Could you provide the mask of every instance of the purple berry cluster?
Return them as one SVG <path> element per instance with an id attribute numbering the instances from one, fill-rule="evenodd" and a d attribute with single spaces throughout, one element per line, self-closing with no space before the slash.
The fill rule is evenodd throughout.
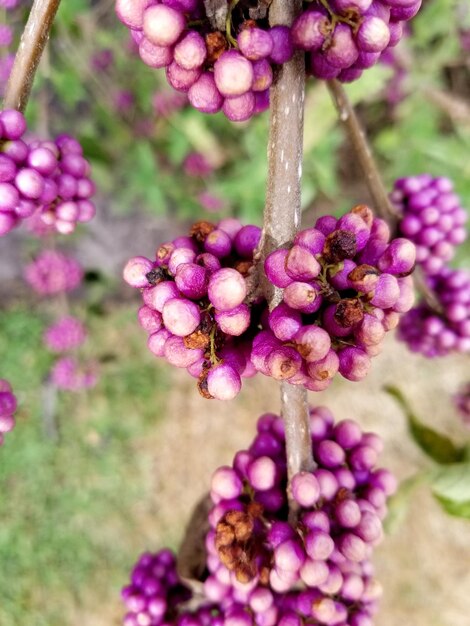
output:
<path id="1" fill-rule="evenodd" d="M 26 281 L 35 292 L 42 296 L 52 296 L 69 292 L 80 286 L 83 278 L 83 269 L 77 260 L 56 250 L 43 250 L 34 261 L 25 267 L 24 276 Z M 50 374 L 50 380 L 57 388 L 68 391 L 77 391 L 93 387 L 98 380 L 97 369 L 94 363 L 83 364 L 79 358 L 68 354 L 57 359 L 53 365 Z M 78 319 L 70 315 L 66 315 L 55 322 L 45 330 L 43 338 L 45 346 L 53 353 L 62 353 L 77 349 L 85 342 L 87 334 L 84 324 Z"/>
<path id="2" fill-rule="evenodd" d="M 453 257 L 457 246 L 463 243 L 466 238 L 466 231 L 464 225 L 467 218 L 467 214 L 454 190 L 452 181 L 444 177 L 434 178 L 426 173 L 418 176 L 402 178 L 396 181 L 391 198 L 402 216 L 399 225 L 400 233 L 415 243 L 417 250 L 417 262 L 422 268 L 426 275 L 437 275 Z"/>
<path id="3" fill-rule="evenodd" d="M 255 20 L 249 17 L 249 2 L 234 3 L 228 8 L 227 27 L 225 33 L 213 28 L 206 14 L 203 0 L 139 0 L 132 2 L 125 0 L 116 0 L 116 11 L 119 19 L 129 28 L 138 46 L 141 59 L 152 68 L 165 68 L 168 83 L 176 90 L 187 94 L 190 104 L 199 111 L 212 114 L 222 110 L 226 117 L 233 121 L 243 121 L 269 107 L 269 89 L 273 80 L 273 69 L 292 58 L 293 48 L 289 28 L 284 26 L 268 27 L 265 19 Z"/>
<path id="4" fill-rule="evenodd" d="M 335 424 L 331 411 L 321 406 L 310 411 L 313 456 L 316 464 L 315 470 L 297 473 L 291 480 L 291 494 L 298 507 L 297 522 L 289 523 L 286 491 L 287 477 L 284 425 L 282 419 L 272 414 L 263 415 L 258 421 L 256 437 L 248 450 L 237 452 L 232 467 L 220 467 L 212 477 L 211 494 L 214 506 L 208 517 L 211 527 L 206 539 L 208 576 L 203 585 L 206 597 L 226 607 L 235 600 L 246 609 L 243 624 L 265 626 L 312 623 L 326 625 L 370 626 L 381 591 L 380 585 L 374 578 L 370 559 L 374 548 L 382 538 L 382 521 L 387 511 L 386 500 L 396 490 L 396 480 L 387 470 L 375 468 L 382 446 L 380 438 L 371 433 L 364 433 L 356 422 L 346 419 Z"/>
<path id="5" fill-rule="evenodd" d="M 24 274 L 24 278 L 31 288 L 39 295 L 46 296 L 62 293 L 69 292 L 77 288 L 83 280 L 83 269 L 77 260 L 58 251 L 54 250 L 44 250 L 29 264 L 25 267 Z"/>
<path id="6" fill-rule="evenodd" d="M 54 226 L 55 230 L 61 234 L 69 234 L 75 230 L 76 224 L 90 221 L 94 217 L 96 210 L 94 204 L 89 200 L 95 194 L 95 186 L 90 177 L 91 171 L 90 164 L 83 156 L 83 150 L 79 142 L 71 136 L 63 134 L 57 137 L 54 142 L 50 141 L 32 142 L 29 147 L 28 163 L 46 177 L 44 190 L 39 200 L 41 207 L 40 217 L 46 224 Z"/>
<path id="7" fill-rule="evenodd" d="M 53 225 L 55 230 L 63 234 L 68 234 L 74 231 L 77 222 L 87 222 L 95 215 L 95 208 L 90 199 L 96 188 L 90 178 L 90 165 L 83 156 L 83 152 L 79 142 L 67 135 L 61 135 L 54 141 L 33 141 L 28 144 L 23 139 L 26 128 L 26 121 L 20 112 L 13 110 L 0 111 L 0 236 L 7 233 L 20 223 L 22 219 L 30 217 L 37 213 L 46 224 Z"/>
<path id="8" fill-rule="evenodd" d="M 405 342 L 413 352 L 418 352 L 429 358 L 448 355 L 452 352 L 470 353 L 470 272 L 463 270 L 457 270 L 445 267 L 439 274 L 427 277 L 427 281 L 438 301 L 442 310 L 438 312 L 434 310 L 424 301 L 412 309 L 401 318 L 398 330 L 398 337 Z"/>
<path id="9" fill-rule="evenodd" d="M 17 403 L 16 398 L 12 391 L 12 387 L 8 381 L 4 379 L 0 379 L 0 447 L 4 442 L 4 435 L 12 430 L 15 425 L 15 421 L 14 414 L 17 408 Z"/>
<path id="10" fill-rule="evenodd" d="M 387 512 L 386 499 L 396 490 L 396 480 L 387 470 L 375 468 L 383 444 L 378 436 L 365 432 L 351 419 L 336 423 L 329 409 L 319 407 L 310 410 L 312 445 L 315 469 L 296 474 L 291 481 L 291 494 L 298 507 L 296 522 L 288 521 L 287 484 L 284 424 L 282 418 L 267 413 L 258 420 L 256 437 L 248 450 L 238 451 L 231 467 L 221 467 L 213 475 L 211 486 L 212 509 L 209 514 L 210 529 L 206 536 L 206 567 L 201 594 L 197 600 L 178 574 L 174 555 L 167 549 L 155 554 L 144 553 L 133 569 L 129 586 L 123 587 L 122 596 L 127 612 L 123 622 L 124 626 L 301 626 L 308 624 L 327 626 L 372 626 L 382 586 L 375 580 L 371 558 L 374 548 L 382 539 L 382 521 Z"/>
<path id="11" fill-rule="evenodd" d="M 461 387 L 458 392 L 454 395 L 453 399 L 456 407 L 460 415 L 465 426 L 470 427 L 470 383 L 467 383 Z"/>
<path id="12" fill-rule="evenodd" d="M 43 190 L 43 177 L 32 168 L 27 167 L 28 147 L 22 138 L 26 130 L 26 122 L 22 114 L 13 110 L 5 110 L 0 112 L 0 236 L 5 235 L 21 222 L 21 219 L 31 215 L 37 207 L 35 202 Z"/>
<path id="13" fill-rule="evenodd" d="M 77 348 L 83 344 L 87 335 L 86 330 L 82 322 L 78 319 L 69 315 L 63 317 L 47 328 L 44 334 L 44 342 L 47 348 L 53 352 L 59 353 L 68 351 Z"/>
<path id="14" fill-rule="evenodd" d="M 265 272 L 270 282 L 283 290 L 282 302 L 269 313 L 268 329 L 258 334 L 253 342 L 252 361 L 256 369 L 266 375 L 317 391 L 325 390 L 337 372 L 349 380 L 358 381 L 367 376 L 371 358 L 379 353 L 385 333 L 396 326 L 400 315 L 411 308 L 414 300 L 413 284 L 410 276 L 415 264 L 415 246 L 403 237 L 390 240 L 390 230 L 384 221 L 375 217 L 367 206 L 359 205 L 339 219 L 329 216 L 319 218 L 314 227 L 297 233 L 291 249 L 279 249 L 267 257 L 265 264 Z"/>
<path id="15" fill-rule="evenodd" d="M 174 555 L 169 549 L 164 549 L 155 554 L 147 553 L 142 554 L 132 570 L 130 584 L 122 589 L 122 598 L 127 611 L 123 621 L 123 626 L 154 626 L 174 624 L 180 626 L 223 626 L 223 621 L 219 607 L 209 602 L 193 610 L 184 607 L 192 597 L 192 591 L 181 581 L 176 568 L 176 560 Z"/>
<path id="16" fill-rule="evenodd" d="M 50 374 L 50 380 L 58 389 L 76 392 L 96 386 L 98 378 L 97 366 L 93 363 L 83 364 L 77 357 L 69 354 L 58 358 L 52 367 Z M 47 328 L 44 334 L 44 343 L 49 350 L 55 353 L 63 353 L 78 349 L 85 341 L 87 334 L 84 324 L 78 318 L 68 315 L 63 317 Z"/>
<path id="17" fill-rule="evenodd" d="M 345 83 L 358 79 L 364 70 L 376 64 L 386 50 L 397 45 L 403 34 L 404 23 L 416 15 L 421 5 L 421 0 L 314 0 L 307 3 L 308 7 L 296 20 L 292 27 L 292 37 L 294 46 L 307 52 L 307 68 L 313 76 L 322 79 L 336 78 Z"/>
<path id="18" fill-rule="evenodd" d="M 163 356 L 173 365 L 186 368 L 197 379 L 200 393 L 206 398 L 233 399 L 241 389 L 241 377 L 253 376 L 256 372 L 319 392 L 329 385 L 337 372 L 352 381 L 362 380 L 369 370 L 371 357 L 379 354 L 385 333 L 397 326 L 400 315 L 410 309 L 415 298 L 410 275 L 415 265 L 415 245 L 404 238 L 391 239 L 387 223 L 375 217 L 367 206 L 359 205 L 339 219 L 329 216 L 318 219 L 314 227 L 298 233 L 291 249 L 279 249 L 267 257 L 264 268 L 268 280 L 283 291 L 281 303 L 269 313 L 266 302 L 251 285 L 257 275 L 252 270 L 254 252 L 260 240 L 261 230 L 255 226 L 242 226 L 238 220 L 226 219 L 215 225 L 208 222 L 198 222 L 191 228 L 190 237 L 180 237 L 158 248 L 155 261 L 139 256 L 130 260 L 124 270 L 124 279 L 131 286 L 142 290 L 144 306 L 139 310 L 139 322 L 149 334 L 148 347 L 157 356 Z"/>
<path id="19" fill-rule="evenodd" d="M 98 379 L 96 368 L 93 364 L 82 365 L 75 357 L 69 356 L 65 356 L 58 359 L 53 366 L 50 375 L 51 382 L 59 389 L 66 391 L 78 392 L 95 386 Z"/>
<path id="20" fill-rule="evenodd" d="M 123 271 L 124 280 L 131 286 L 142 290 L 143 305 L 139 311 L 139 322 L 148 334 L 148 347 L 154 355 L 164 357 L 174 366 L 184 368 L 198 380 L 199 391 L 204 397 L 226 400 L 234 398 L 241 389 L 241 377 L 252 376 L 255 372 L 250 362 L 251 340 L 257 330 L 263 304 L 245 304 L 248 291 L 246 277 L 252 266 L 254 252 L 259 242 L 261 231 L 257 226 L 242 226 L 237 219 L 224 219 L 216 225 L 204 221 L 195 223 L 191 228 L 189 237 L 180 237 L 159 247 L 154 261 L 141 256 L 130 259 Z"/>

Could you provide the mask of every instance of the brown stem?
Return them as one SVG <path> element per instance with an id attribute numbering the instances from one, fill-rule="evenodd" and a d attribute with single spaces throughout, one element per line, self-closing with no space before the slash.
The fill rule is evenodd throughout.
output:
<path id="1" fill-rule="evenodd" d="M 327 82 L 329 90 L 338 113 L 339 119 L 343 124 L 347 132 L 354 149 L 368 187 L 370 193 L 374 202 L 374 208 L 379 215 L 388 222 L 395 226 L 398 215 L 390 201 L 364 131 L 358 119 L 354 109 L 341 83 L 336 80 L 331 80 Z"/>
<path id="2" fill-rule="evenodd" d="M 398 221 L 401 217 L 399 212 L 395 209 L 390 201 L 387 191 L 371 150 L 370 144 L 344 88 L 338 80 L 329 80 L 327 84 L 333 101 L 338 112 L 339 118 L 345 128 L 355 152 L 365 180 L 373 200 L 376 213 L 386 220 L 392 228 L 392 232 L 396 230 Z M 437 298 L 427 284 L 422 271 L 417 267 L 414 273 L 416 287 L 429 307 L 438 313 L 442 312 L 442 308 Z"/>
<path id="3" fill-rule="evenodd" d="M 3 109 L 16 109 L 23 112 L 27 104 L 38 65 L 49 35 L 59 5 L 61 0 L 35 0 L 31 9 L 27 23 L 23 32 L 9 80 L 6 87 L 3 105 Z"/>
<path id="4" fill-rule="evenodd" d="M 271 252 L 292 242 L 301 222 L 301 188 L 305 83 L 305 62 L 303 53 L 297 53 L 290 62 L 284 64 L 270 93 L 271 106 L 268 148 L 268 175 L 262 239 L 259 251 L 261 269 L 265 258 Z M 306 390 L 299 386 L 293 386 L 283 381 L 281 385 L 282 416 L 285 421 L 287 462 L 289 482 L 292 476 L 302 470 L 312 469 L 314 464 L 312 455 Z M 269 14 L 271 25 L 290 25 L 302 8 L 302 0 L 273 0 Z M 262 270 L 260 276 L 263 291 L 271 309 L 279 303 L 283 292 L 270 284 Z M 288 488 L 291 515 L 295 516 L 296 508 Z"/>

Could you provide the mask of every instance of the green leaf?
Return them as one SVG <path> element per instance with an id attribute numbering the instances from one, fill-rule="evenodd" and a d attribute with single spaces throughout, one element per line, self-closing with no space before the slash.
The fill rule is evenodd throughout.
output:
<path id="1" fill-rule="evenodd" d="M 464 462 L 450 465 L 445 467 L 441 467 L 431 475 L 432 487 L 433 494 L 444 510 L 451 515 L 464 518 L 470 519 L 470 462 Z"/>
<path id="2" fill-rule="evenodd" d="M 388 393 L 396 400 L 404 412 L 407 418 L 410 433 L 414 440 L 424 453 L 436 462 L 440 464 L 452 464 L 464 459 L 464 449 L 455 445 L 450 438 L 434 430 L 420 421 L 412 411 L 407 401 L 399 389 L 393 386 L 389 385 L 383 389 Z"/>
<path id="3" fill-rule="evenodd" d="M 444 511 L 450 515 L 466 519 L 470 519 L 470 501 L 462 503 L 456 502 L 452 500 L 439 496 L 435 496 L 436 499 L 444 510 Z"/>
<path id="4" fill-rule="evenodd" d="M 470 462 L 454 463 L 454 464 L 436 469 L 431 476 L 433 492 L 437 495 L 459 503 L 470 502 Z"/>

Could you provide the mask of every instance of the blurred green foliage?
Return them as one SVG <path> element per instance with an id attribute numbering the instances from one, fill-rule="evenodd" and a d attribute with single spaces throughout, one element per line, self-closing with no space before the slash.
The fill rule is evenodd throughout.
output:
<path id="1" fill-rule="evenodd" d="M 16 428 L 9 434 L 0 456 L 0 585 L 3 593 L 0 608 L 0 625 L 11 626 L 28 623 L 37 626 L 56 626 L 72 623 L 72 616 L 93 598 L 93 605 L 100 601 L 113 607 L 123 582 L 122 573 L 129 569 L 142 545 L 142 537 L 135 537 L 134 509 L 150 497 L 147 473 L 150 452 L 140 449 L 139 442 L 149 434 L 165 411 L 162 391 L 166 383 L 165 370 L 154 363 L 152 355 L 142 354 L 142 335 L 134 320 L 134 313 L 127 310 L 116 310 L 110 315 L 90 319 L 94 353 L 105 361 L 99 386 L 86 394 L 60 394 L 53 417 L 59 440 L 47 436 L 44 401 L 48 388 L 45 382 L 51 360 L 42 346 L 41 339 L 45 321 L 35 313 L 16 308 L 0 315 L 0 354 L 9 357 L 2 360 L 2 376 L 11 381 L 19 400 Z M 116 337 L 126 335 L 126 342 L 117 342 Z"/>

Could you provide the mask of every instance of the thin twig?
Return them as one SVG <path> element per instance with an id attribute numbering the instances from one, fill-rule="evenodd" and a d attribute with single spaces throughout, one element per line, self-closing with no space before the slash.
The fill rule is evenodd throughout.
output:
<path id="1" fill-rule="evenodd" d="M 268 175 L 262 241 L 260 245 L 260 267 L 271 252 L 290 243 L 299 229 L 301 218 L 301 190 L 305 80 L 305 62 L 303 53 L 297 53 L 290 62 L 284 64 L 270 93 L 271 105 L 269 138 L 268 143 Z M 312 454 L 306 389 L 299 386 L 293 386 L 283 381 L 281 385 L 282 416 L 285 422 L 287 463 L 289 482 L 293 475 L 302 470 L 311 470 L 314 465 Z M 302 8 L 302 1 L 273 0 L 269 13 L 271 25 L 290 25 Z M 271 309 L 279 303 L 282 296 L 281 291 L 270 284 L 263 272 L 260 272 L 262 287 Z M 297 508 L 288 488 L 291 516 L 295 517 Z"/>
<path id="2" fill-rule="evenodd" d="M 345 128 L 354 150 L 370 193 L 374 202 L 374 210 L 391 226 L 392 232 L 396 231 L 398 222 L 402 215 L 394 207 L 390 200 L 384 183 L 374 158 L 365 132 L 361 124 L 342 84 L 336 80 L 331 80 L 326 82 L 339 117 Z M 438 313 L 442 312 L 442 308 L 438 299 L 429 287 L 421 270 L 418 266 L 414 271 L 415 285 L 428 306 Z"/>
<path id="3" fill-rule="evenodd" d="M 378 215 L 393 225 L 396 225 L 397 213 L 390 201 L 387 191 L 384 185 L 379 171 L 364 131 L 358 119 L 354 109 L 341 83 L 336 80 L 331 80 L 327 82 L 329 90 L 338 113 L 339 119 L 343 124 L 347 132 L 354 149 L 370 193 L 374 202 L 374 207 Z"/>
<path id="4" fill-rule="evenodd" d="M 27 23 L 23 32 L 9 80 L 6 87 L 3 106 L 6 109 L 16 109 L 23 112 L 27 104 L 38 65 L 45 46 L 59 5 L 61 0 L 35 0 L 31 9 Z"/>

